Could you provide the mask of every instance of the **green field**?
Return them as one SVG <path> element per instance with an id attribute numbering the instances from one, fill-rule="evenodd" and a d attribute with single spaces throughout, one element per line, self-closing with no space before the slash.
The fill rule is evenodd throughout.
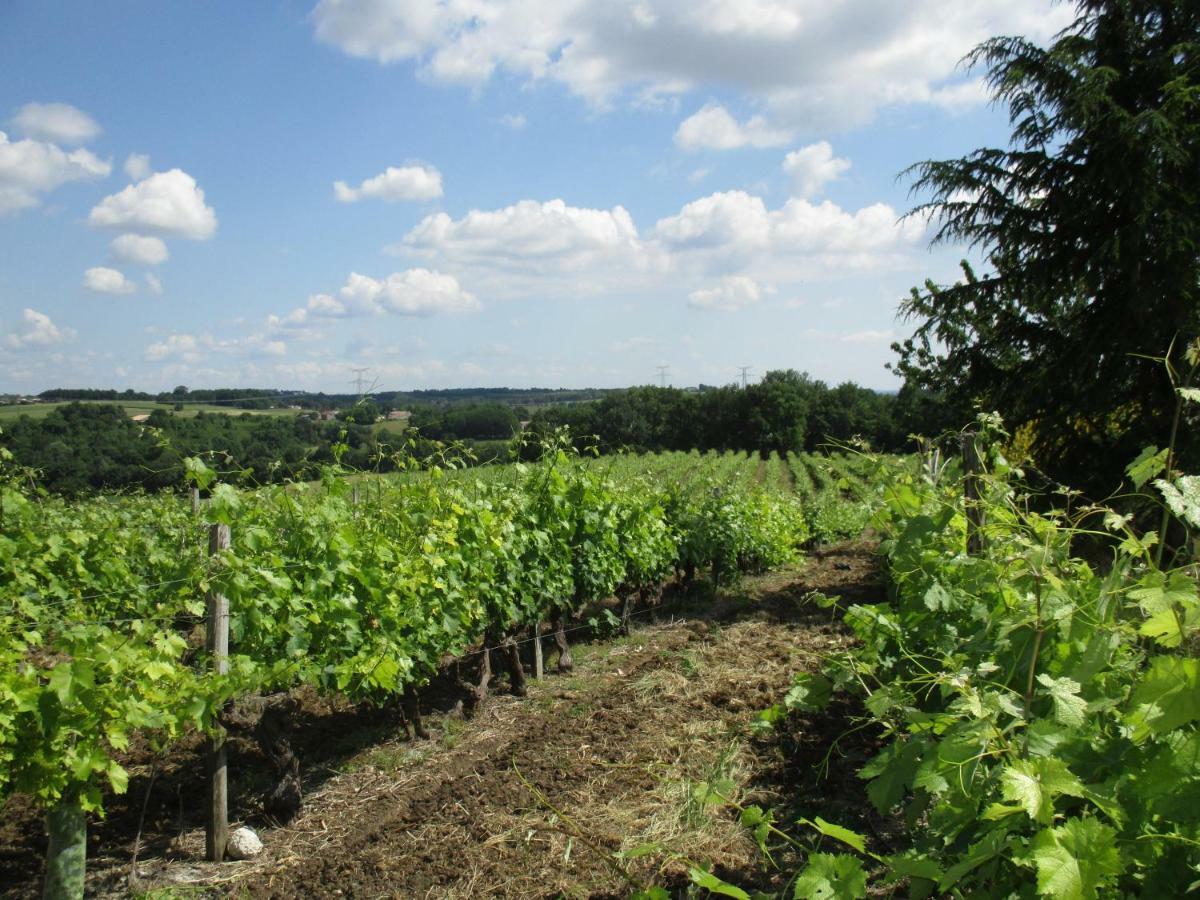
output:
<path id="1" fill-rule="evenodd" d="M 180 416 L 191 417 L 200 412 L 236 415 L 244 414 L 278 416 L 296 416 L 299 411 L 290 409 L 275 409 L 253 410 L 239 409 L 230 404 L 219 404 L 185 403 L 182 411 L 175 412 L 173 403 L 161 403 L 153 401 L 74 401 L 79 402 L 121 406 L 130 417 L 149 413 L 159 409 L 171 411 Z M 47 403 L 0 405 L 0 423 L 26 415 L 36 418 L 42 418 L 55 408 L 66 404 L 62 402 Z"/>

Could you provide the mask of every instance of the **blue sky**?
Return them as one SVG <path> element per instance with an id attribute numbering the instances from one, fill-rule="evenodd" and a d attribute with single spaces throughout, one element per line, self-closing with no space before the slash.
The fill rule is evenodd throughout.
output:
<path id="1" fill-rule="evenodd" d="M 59 385 L 167 390 L 177 384 L 348 390 L 354 367 L 367 367 L 379 390 L 471 386 L 619 386 L 652 382 L 661 364 L 675 385 L 731 382 L 738 366 L 799 369 L 826 380 L 894 389 L 888 344 L 908 333 L 895 308 L 912 285 L 953 279 L 963 248 L 928 249 L 927 223 L 899 217 L 912 205 L 899 171 L 921 159 L 953 156 L 1006 139 L 1006 121 L 959 58 L 989 34 L 1018 33 L 1042 41 L 1069 22 L 1071 8 L 1044 0 L 640 0 L 284 0 L 256 3 L 68 2 L 17 0 L 0 5 L 0 274 L 0 391 L 33 392 Z"/>

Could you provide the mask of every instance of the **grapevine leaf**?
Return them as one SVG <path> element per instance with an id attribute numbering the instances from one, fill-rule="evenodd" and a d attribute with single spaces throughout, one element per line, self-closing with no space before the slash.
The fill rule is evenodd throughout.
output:
<path id="1" fill-rule="evenodd" d="M 637 846 L 626 851 L 622 851 L 616 855 L 623 859 L 637 859 L 655 853 L 662 851 L 661 845 L 654 843 L 645 843 Z"/>
<path id="2" fill-rule="evenodd" d="M 937 581 L 933 581 L 930 586 L 925 592 L 923 600 L 926 607 L 933 612 L 950 610 L 953 605 L 953 599 L 949 592 Z"/>
<path id="3" fill-rule="evenodd" d="M 799 673 L 794 677 L 792 686 L 785 695 L 784 702 L 787 708 L 795 710 L 817 710 L 824 709 L 828 704 L 832 695 L 832 685 L 828 678 L 822 675 L 814 673 Z"/>
<path id="4" fill-rule="evenodd" d="M 1170 609 L 1162 610 L 1147 619 L 1139 628 L 1139 633 L 1151 638 L 1165 648 L 1178 648 L 1200 622 L 1200 609 L 1194 607 L 1180 614 Z"/>
<path id="5" fill-rule="evenodd" d="M 984 835 L 981 839 L 968 847 L 965 854 L 956 865 L 947 870 L 939 882 L 938 891 L 946 893 L 965 876 L 975 869 L 1014 846 L 1015 839 L 1009 837 L 1005 828 L 1001 827 Z"/>
<path id="6" fill-rule="evenodd" d="M 800 823 L 812 827 L 823 835 L 833 838 L 851 847 L 861 853 L 866 853 L 865 838 L 861 835 L 844 827 L 828 822 L 819 816 L 814 821 L 806 818 L 799 819 Z"/>
<path id="7" fill-rule="evenodd" d="M 216 472 L 210 468 L 198 457 L 188 457 L 183 460 L 185 479 L 193 484 L 201 490 L 206 489 L 216 476 Z"/>
<path id="8" fill-rule="evenodd" d="M 1082 685 L 1072 679 L 1063 677 L 1054 678 L 1043 673 L 1036 680 L 1048 690 L 1053 703 L 1054 720 L 1069 727 L 1080 727 L 1086 722 L 1087 702 L 1078 695 Z"/>
<path id="9" fill-rule="evenodd" d="M 726 882 L 714 875 L 692 866 L 689 870 L 689 876 L 695 884 L 715 894 L 736 898 L 736 900 L 751 900 L 750 896 L 742 889 Z"/>
<path id="10" fill-rule="evenodd" d="M 1047 756 L 1030 760 L 1017 760 L 1001 772 L 1001 790 L 1004 798 L 1019 805 L 1034 821 L 1048 825 L 1053 821 L 1054 808 L 1053 801 L 1056 796 L 1064 794 L 1074 797 L 1083 796 L 1083 786 L 1062 761 Z"/>
<path id="11" fill-rule="evenodd" d="M 1180 387 L 1176 389 L 1181 397 L 1192 402 L 1196 402 L 1200 403 L 1200 389 L 1188 387 Z"/>
<path id="12" fill-rule="evenodd" d="M 906 791 L 910 787 L 917 772 L 923 745 L 917 739 L 902 743 L 893 743 L 869 762 L 859 773 L 859 778 L 872 779 L 867 789 L 869 798 L 880 813 L 885 813 L 899 803 Z"/>
<path id="13" fill-rule="evenodd" d="M 1099 887 L 1122 871 L 1114 830 L 1094 819 L 1071 818 L 1061 827 L 1041 831 L 1034 838 L 1032 844 L 1032 858 L 1037 870 L 1037 889 L 1040 894 L 1062 900 L 1090 900 L 1097 897 Z"/>
<path id="14" fill-rule="evenodd" d="M 1134 517 L 1132 513 L 1123 515 L 1111 510 L 1105 512 L 1103 522 L 1106 529 L 1115 533 L 1120 531 L 1127 527 Z"/>
<path id="15" fill-rule="evenodd" d="M 741 810 L 740 821 L 743 826 L 752 830 L 757 844 L 764 853 L 768 853 L 767 844 L 775 819 L 773 811 L 765 811 L 757 805 L 752 805 Z"/>
<path id="16" fill-rule="evenodd" d="M 1173 483 L 1164 479 L 1156 479 L 1153 484 L 1158 488 L 1171 512 L 1178 518 L 1183 520 L 1194 527 L 1200 527 L 1200 476 L 1179 476 Z"/>
<path id="17" fill-rule="evenodd" d="M 866 897 L 866 876 L 861 861 L 854 856 L 816 853 L 809 856 L 807 865 L 793 886 L 793 898 L 797 900 L 849 900 Z"/>
<path id="18" fill-rule="evenodd" d="M 129 778 L 128 772 L 115 761 L 110 761 L 107 768 L 107 775 L 111 786 L 115 794 L 123 794 L 127 791 Z"/>
<path id="19" fill-rule="evenodd" d="M 1126 467 L 1126 472 L 1134 484 L 1139 489 L 1165 469 L 1168 451 L 1166 449 L 1160 450 L 1152 446 L 1146 446 L 1136 459 Z"/>
<path id="20" fill-rule="evenodd" d="M 889 870 L 885 878 L 888 883 L 904 878 L 918 878 L 936 882 L 942 878 L 943 872 L 934 859 L 921 856 L 917 850 L 910 850 L 903 853 L 882 858 Z"/>
<path id="21" fill-rule="evenodd" d="M 212 489 L 208 512 L 211 519 L 215 522 L 228 525 L 232 524 L 242 503 L 241 498 L 235 488 L 228 484 L 219 484 Z"/>
<path id="22" fill-rule="evenodd" d="M 151 681 L 156 681 L 172 674 L 175 670 L 175 666 L 163 661 L 155 660 L 146 664 L 143 670 L 146 677 Z"/>
<path id="23" fill-rule="evenodd" d="M 1172 656 L 1160 656 L 1152 659 L 1148 670 L 1132 694 L 1127 722 L 1133 727 L 1133 739 L 1139 742 L 1151 735 L 1160 735 L 1200 718 L 1200 659 Z"/>

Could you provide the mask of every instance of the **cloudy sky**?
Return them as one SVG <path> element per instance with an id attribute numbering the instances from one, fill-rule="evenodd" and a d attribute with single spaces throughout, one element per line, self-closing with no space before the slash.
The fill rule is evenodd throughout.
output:
<path id="1" fill-rule="evenodd" d="M 901 216 L 913 205 L 899 171 L 920 159 L 949 157 L 1005 140 L 1007 122 L 959 60 L 977 41 L 1002 32 L 1044 40 L 1070 21 L 1072 8 L 1044 0 L 370 0 L 175 3 L 8 0 L 0 10 L 0 391 L 33 392 L 55 386 L 256 386 L 343 391 L 364 365 L 380 390 L 464 386 L 618 386 L 652 382 L 663 365 L 675 385 L 731 382 L 738 368 L 796 368 L 823 379 L 894 389 L 888 344 L 912 330 L 896 319 L 897 303 L 915 283 L 953 279 L 962 248 L 929 249 L 926 222 Z"/>

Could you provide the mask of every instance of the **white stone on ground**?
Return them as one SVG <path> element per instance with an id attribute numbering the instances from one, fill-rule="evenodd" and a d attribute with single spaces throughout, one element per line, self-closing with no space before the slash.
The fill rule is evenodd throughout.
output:
<path id="1" fill-rule="evenodd" d="M 229 858 L 237 860 L 247 859 L 257 856 L 263 849 L 264 845 L 254 831 L 247 827 L 240 827 L 230 834 L 226 847 L 226 854 Z"/>

